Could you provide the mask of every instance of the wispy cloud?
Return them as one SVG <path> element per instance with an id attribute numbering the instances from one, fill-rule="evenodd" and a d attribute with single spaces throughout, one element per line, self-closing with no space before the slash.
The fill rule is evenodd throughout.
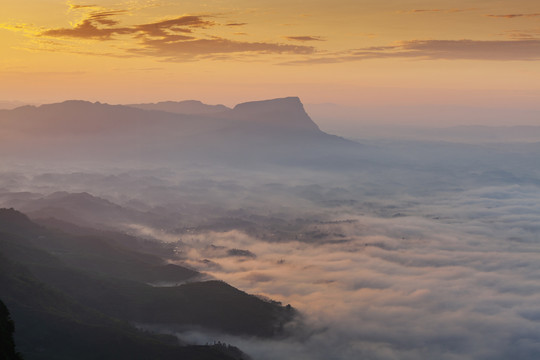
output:
<path id="1" fill-rule="evenodd" d="M 69 2 L 66 4 L 70 7 L 69 8 L 74 10 L 86 8 L 95 8 L 98 6 L 94 4 L 87 5 L 89 4 L 73 4 Z"/>
<path id="2" fill-rule="evenodd" d="M 40 29 L 33 28 L 29 31 L 32 26 L 23 24 L 15 26 L 2 26 L 13 31 L 24 31 L 35 40 L 45 42 L 51 39 L 84 39 L 107 42 L 117 40 L 125 41 L 123 48 L 115 47 L 116 56 L 152 56 L 174 61 L 188 61 L 199 57 L 221 59 L 240 53 L 287 54 L 300 54 L 305 55 L 314 53 L 316 49 L 311 46 L 295 45 L 264 41 L 240 41 L 204 33 L 199 30 L 221 27 L 241 27 L 248 23 L 230 21 L 226 23 L 218 23 L 213 16 L 207 14 L 199 15 L 184 15 L 153 22 L 126 25 L 122 25 L 122 17 L 128 14 L 131 10 L 121 9 L 107 9 L 91 5 L 78 5 L 68 3 L 70 10 L 76 10 L 83 11 L 83 19 L 74 25 L 67 27 Z M 72 44 L 72 48 L 68 49 L 64 46 L 48 47 L 47 51 L 55 50 L 74 53 L 82 53 L 76 44 Z M 289 39 L 299 41 L 323 40 L 322 38 L 304 36 Z M 100 51 L 99 56 L 109 52 Z"/>
<path id="3" fill-rule="evenodd" d="M 282 37 L 287 41 L 243 41 L 231 38 L 246 32 L 237 32 L 231 35 L 224 35 L 217 32 L 220 28 L 227 27 L 235 28 L 247 25 L 247 23 L 234 21 L 220 22 L 218 17 L 207 14 L 189 14 L 152 21 L 128 24 L 125 20 L 126 15 L 131 14 L 133 10 L 129 7 L 109 9 L 90 4 L 68 4 L 70 11 L 79 11 L 82 15 L 82 19 L 74 25 L 44 29 L 25 24 L 11 25 L 2 24 L 2 28 L 23 32 L 35 41 L 43 43 L 47 41 L 56 40 L 64 42 L 62 47 L 46 47 L 46 51 L 55 50 L 76 53 L 86 53 L 91 51 L 80 48 L 80 44 L 73 40 L 82 39 L 98 41 L 104 43 L 122 39 L 121 46 L 117 42 L 107 50 L 103 48 L 99 51 L 99 55 L 108 54 L 112 56 L 149 56 L 171 61 L 188 61 L 200 58 L 227 59 L 244 54 L 288 54 L 301 56 L 282 63 L 288 65 L 334 63 L 389 58 L 404 58 L 422 60 L 495 60 L 499 61 L 522 60 L 528 61 L 540 59 L 540 40 L 531 35 L 516 32 L 507 40 L 439 40 L 435 39 L 402 41 L 387 46 L 369 47 L 332 52 L 326 52 L 315 46 L 315 43 L 326 41 L 325 37 L 310 35 L 290 35 Z M 407 13 L 453 13 L 477 10 L 473 8 L 458 8 L 452 9 L 432 8 L 401 11 Z M 485 15 L 498 18 L 534 17 L 540 14 L 521 14 Z M 313 43 L 311 44 L 292 44 L 287 42 Z M 34 49 L 41 50 L 38 45 Z"/>
<path id="4" fill-rule="evenodd" d="M 413 10 L 402 11 L 402 13 L 416 13 L 433 12 L 439 12 L 444 11 L 441 9 L 411 9 Z"/>
<path id="5" fill-rule="evenodd" d="M 499 18 L 507 18 L 509 19 L 523 17 L 539 17 L 540 15 L 540 13 L 531 13 L 529 14 L 489 14 L 485 15 L 486 17 Z"/>
<path id="6" fill-rule="evenodd" d="M 540 39 L 534 39 L 490 41 L 470 40 L 415 40 L 399 42 L 395 45 L 363 48 L 338 53 L 328 54 L 324 56 L 312 57 L 306 59 L 284 63 L 286 65 L 306 64 L 310 63 L 314 64 L 335 63 L 373 59 L 394 58 L 406 58 L 422 60 L 482 60 L 505 61 L 531 61 L 540 59 Z"/>
<path id="7" fill-rule="evenodd" d="M 120 23 L 110 17 L 124 14 L 126 10 L 116 10 L 114 11 L 106 11 L 92 12 L 83 20 L 73 27 L 67 28 L 58 28 L 45 30 L 39 35 L 54 37 L 68 37 L 110 40 L 116 35 L 135 35 L 138 37 L 150 36 L 155 37 L 173 37 L 178 35 L 178 33 L 191 33 L 193 28 L 208 28 L 216 24 L 202 16 L 192 16 L 188 15 L 160 21 L 124 27 L 111 27 Z M 183 35 L 181 39 L 186 39 Z"/>
<path id="8" fill-rule="evenodd" d="M 112 10 L 108 11 L 99 11 L 91 13 L 88 19 L 90 21 L 92 21 L 103 25 L 112 26 L 116 25 L 120 22 L 119 21 L 109 18 L 116 15 L 120 15 L 126 13 L 126 10 Z"/>
<path id="9" fill-rule="evenodd" d="M 247 23 L 233 22 L 229 22 L 224 25 L 232 27 L 241 26 L 247 25 Z"/>
<path id="10" fill-rule="evenodd" d="M 536 40 L 510 41 L 488 41 L 466 40 L 415 40 L 404 42 L 395 48 L 398 52 L 402 52 L 402 55 L 411 55 L 433 59 L 463 59 L 486 60 L 538 60 L 540 57 L 540 41 Z"/>
<path id="11" fill-rule="evenodd" d="M 539 29 L 517 30 L 518 29 L 506 31 L 504 33 L 498 34 L 504 36 L 505 36 L 512 39 L 521 40 L 535 40 L 540 39 L 540 27 Z"/>
<path id="12" fill-rule="evenodd" d="M 429 204 L 405 205 L 411 211 L 419 211 L 417 215 L 386 219 L 362 216 L 352 222 L 316 225 L 323 232 L 344 234 L 346 243 L 324 242 L 310 239 L 304 243 L 291 239 L 282 239 L 279 244 L 262 241 L 238 230 L 190 234 L 182 239 L 187 264 L 241 288 L 292 304 L 303 312 L 308 330 L 307 335 L 271 343 L 217 337 L 240 346 L 256 359 L 347 359 L 358 358 L 381 359 L 507 359 L 517 352 L 523 351 L 523 359 L 535 359 L 538 352 L 539 285 L 536 279 L 540 274 L 538 259 L 538 221 L 540 214 L 538 189 L 513 185 L 481 188 L 454 194 L 450 200 L 445 196 L 431 198 Z M 257 256 L 239 258 L 224 256 L 226 250 L 236 248 L 247 249 Z"/>
<path id="13" fill-rule="evenodd" d="M 129 52 L 134 54 L 163 57 L 173 60 L 186 60 L 194 58 L 198 56 L 207 56 L 217 54 L 227 54 L 248 52 L 267 53 L 275 53 L 280 54 L 284 53 L 303 54 L 311 54 L 316 50 L 312 47 L 262 42 L 249 42 L 237 41 L 224 38 L 216 37 L 208 39 L 180 39 L 172 40 L 168 37 L 157 39 L 153 39 L 147 38 L 142 41 L 144 46 L 130 49 Z"/>
<path id="14" fill-rule="evenodd" d="M 414 9 L 401 11 L 398 13 L 407 13 L 411 14 L 418 13 L 458 13 L 471 11 L 478 10 L 477 8 L 460 8 L 446 9 L 436 8 L 433 8 L 429 9 Z"/>
<path id="15" fill-rule="evenodd" d="M 319 36 L 286 36 L 285 38 L 292 41 L 299 41 L 303 42 L 310 41 L 325 41 L 325 39 Z"/>
<path id="16" fill-rule="evenodd" d="M 110 27 L 119 24 L 119 21 L 110 18 L 112 17 L 124 13 L 124 10 L 117 10 L 115 11 L 92 12 L 84 20 L 72 27 L 68 28 L 56 28 L 45 30 L 38 34 L 39 36 L 56 37 L 65 37 L 82 38 L 107 40 L 116 35 L 127 34 L 133 34 L 136 30 L 129 27 Z M 104 25 L 107 27 L 100 27 L 100 25 Z"/>

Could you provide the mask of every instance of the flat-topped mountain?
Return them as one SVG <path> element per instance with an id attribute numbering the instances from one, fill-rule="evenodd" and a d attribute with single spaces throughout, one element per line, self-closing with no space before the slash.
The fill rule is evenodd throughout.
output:
<path id="1" fill-rule="evenodd" d="M 232 110 L 226 114 L 227 116 L 248 122 L 250 124 L 264 125 L 312 132 L 316 133 L 321 132 L 318 126 L 316 125 L 305 111 L 303 105 L 298 97 L 288 97 L 286 98 L 249 102 L 236 105 Z"/>

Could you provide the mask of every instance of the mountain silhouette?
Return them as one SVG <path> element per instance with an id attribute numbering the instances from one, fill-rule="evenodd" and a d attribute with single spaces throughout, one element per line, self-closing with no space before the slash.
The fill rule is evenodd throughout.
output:
<path id="1" fill-rule="evenodd" d="M 88 235 L 88 230 L 72 228 L 69 233 L 33 223 L 27 216 L 13 209 L 0 209 L 0 285 L 2 300 L 8 308 L 17 327 L 16 338 L 18 348 L 24 358 L 61 359 L 173 359 L 246 360 L 240 350 L 210 346 L 179 346 L 177 338 L 138 330 L 131 324 L 166 324 L 172 328 L 204 329 L 238 335 L 265 338 L 284 336 L 285 325 L 297 316 L 294 308 L 248 294 L 221 281 L 195 281 L 196 271 L 173 264 L 142 249 L 134 249 L 135 239 L 119 241 L 124 235 L 96 231 L 95 235 Z M 148 284 L 163 281 L 181 282 L 190 279 L 189 283 L 174 286 L 158 287 Z M 2 340 L 9 339 L 2 333 Z M 6 317 L 5 309 L 0 314 Z"/>
<path id="2" fill-rule="evenodd" d="M 305 132 L 322 133 L 317 125 L 316 125 L 305 111 L 303 105 L 298 97 L 289 97 L 285 98 L 249 102 L 236 105 L 230 112 L 225 114 L 229 117 L 241 120 L 251 125 L 262 125 L 291 130 L 300 130 Z"/>
<path id="3" fill-rule="evenodd" d="M 157 110 L 145 110 L 130 106 L 95 103 L 74 100 L 39 106 L 26 106 L 11 110 L 0 110 L 0 124 L 2 128 L 0 150 L 6 157 L 29 157 L 33 159 L 112 161 L 127 160 L 179 162 L 184 161 L 218 161 L 222 163 L 255 163 L 298 164 L 328 157 L 337 152 L 341 157 L 344 152 L 358 150 L 358 144 L 340 137 L 328 134 L 320 130 L 305 111 L 300 99 L 295 96 L 277 99 L 242 103 L 231 109 L 221 107 L 208 109 L 208 105 L 196 102 L 164 103 L 154 104 Z M 176 111 L 182 108 L 191 109 L 189 114 L 163 111 L 168 108 Z"/>
<path id="4" fill-rule="evenodd" d="M 187 100 L 183 101 L 166 101 L 155 103 L 129 104 L 128 106 L 145 110 L 156 110 L 179 114 L 187 114 L 196 115 L 213 114 L 230 110 L 229 108 L 223 105 L 209 105 L 197 100 Z"/>

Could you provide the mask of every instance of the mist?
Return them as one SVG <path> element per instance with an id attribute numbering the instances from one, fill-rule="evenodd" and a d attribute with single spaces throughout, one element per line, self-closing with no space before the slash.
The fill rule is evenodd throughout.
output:
<path id="1" fill-rule="evenodd" d="M 469 143 L 497 143 L 540 142 L 540 128 L 538 122 L 540 111 L 537 106 L 532 105 L 520 107 L 500 104 L 500 106 L 448 104 L 418 104 L 414 105 L 396 104 L 349 106 L 327 103 L 321 104 L 307 104 L 306 109 L 323 131 L 354 139 L 382 139 L 422 141 L 439 141 Z"/>
<path id="2" fill-rule="evenodd" d="M 484 188 L 466 193 L 452 201 L 439 199 L 430 205 L 421 203 L 409 210 L 409 215 L 390 218 L 352 215 L 349 211 L 333 218 L 338 221 L 310 225 L 304 233 L 313 233 L 314 229 L 329 236 L 325 238 L 281 239 L 277 242 L 263 241 L 239 231 L 207 232 L 182 236 L 179 248 L 185 256 L 183 263 L 250 292 L 291 304 L 303 312 L 302 323 L 291 325 L 291 338 L 278 341 L 264 341 L 203 332 L 181 332 L 179 337 L 203 343 L 212 339 L 235 344 L 257 359 L 345 359 L 353 357 L 380 359 L 416 359 L 420 358 L 465 359 L 503 359 L 516 356 L 523 359 L 533 359 L 538 352 L 538 306 L 540 288 L 536 280 L 540 273 L 538 258 L 538 223 L 540 215 L 537 189 L 511 186 Z M 227 249 L 243 248 L 255 256 L 227 256 Z"/>
<path id="3" fill-rule="evenodd" d="M 43 224 L 54 224 L 53 219 L 79 226 L 122 233 L 139 239 L 163 242 L 175 252 L 166 261 L 201 272 L 195 280 L 217 279 L 266 300 L 289 304 L 299 312 L 295 320 L 287 324 L 281 337 L 271 339 L 234 335 L 213 329 L 162 324 L 136 324 L 142 328 L 175 335 L 184 343 L 204 345 L 218 341 L 235 345 L 254 359 L 535 359 L 540 352 L 540 263 L 540 193 L 538 143 L 531 141 L 483 141 L 485 137 L 468 134 L 474 141 L 441 141 L 425 132 L 420 140 L 387 134 L 384 139 L 367 135 L 355 144 L 323 136 L 309 125 L 317 141 L 301 142 L 296 136 L 280 143 L 283 148 L 269 155 L 260 148 L 236 161 L 221 161 L 222 157 L 191 157 L 182 153 L 156 163 L 143 159 L 116 163 L 101 161 L 101 154 L 88 163 L 48 157 L 46 163 L 14 153 L 11 161 L 4 164 L 0 173 L 0 207 L 14 207 Z M 254 148 L 249 142 L 226 155 Z M 153 286 L 176 286 L 180 283 L 154 282 Z M 284 149 L 291 152 L 288 158 L 282 161 Z"/>

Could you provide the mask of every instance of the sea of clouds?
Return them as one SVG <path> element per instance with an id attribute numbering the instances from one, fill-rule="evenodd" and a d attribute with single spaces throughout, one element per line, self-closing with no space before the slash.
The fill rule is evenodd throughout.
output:
<path id="1" fill-rule="evenodd" d="M 263 241 L 236 230 L 193 234 L 183 238 L 184 263 L 246 291 L 289 303 L 303 314 L 298 324 L 291 324 L 291 335 L 288 339 L 268 340 L 236 337 L 199 331 L 178 334 L 184 340 L 201 343 L 224 341 L 238 346 L 256 359 L 537 359 L 540 353 L 540 190 L 533 186 L 509 185 L 479 188 L 442 196 L 433 196 L 416 202 L 414 206 L 400 209 L 400 216 L 385 218 L 348 212 L 336 216 L 335 220 L 347 219 L 356 221 L 313 225 L 316 229 L 337 236 L 322 240 L 285 238 L 271 242 Z M 231 248 L 249 251 L 230 253 Z"/>
<path id="2" fill-rule="evenodd" d="M 495 179 L 491 176 L 437 168 L 424 171 L 406 167 L 382 173 L 367 170 L 357 178 L 347 179 L 341 174 L 320 186 L 321 178 L 285 183 L 286 176 L 257 178 L 254 185 L 232 182 L 200 182 L 130 175 L 73 181 L 74 174 L 68 176 L 65 187 L 72 191 L 90 190 L 94 194 L 119 194 L 115 200 L 135 198 L 156 207 L 181 210 L 186 223 L 222 215 L 236 209 L 272 217 L 276 214 L 293 221 L 297 216 L 313 220 L 303 234 L 325 233 L 326 237 L 285 235 L 261 238 L 240 229 L 183 233 L 152 228 L 146 224 L 130 224 L 129 229 L 137 234 L 179 244 L 180 263 L 204 272 L 209 277 L 223 280 L 244 291 L 292 305 L 302 315 L 289 327 L 289 336 L 271 340 L 233 336 L 198 330 L 178 333 L 183 341 L 203 344 L 221 341 L 235 345 L 257 360 L 284 359 L 372 359 L 376 360 L 397 359 L 486 359 L 539 359 L 540 349 L 540 189 L 534 167 L 520 167 L 530 172 L 529 177 Z M 26 180 L 5 175 L 2 185 L 7 191 L 25 191 L 25 181 L 36 187 L 36 179 Z M 39 178 L 38 191 L 51 192 L 59 184 L 55 176 L 53 185 Z"/>

